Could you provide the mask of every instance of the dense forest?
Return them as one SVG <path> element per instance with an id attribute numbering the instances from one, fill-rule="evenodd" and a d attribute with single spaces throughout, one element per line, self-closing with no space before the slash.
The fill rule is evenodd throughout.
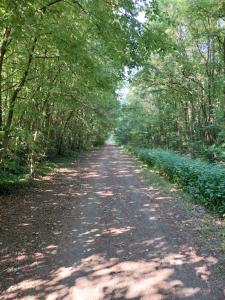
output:
<path id="1" fill-rule="evenodd" d="M 136 18 L 142 6 L 130 0 L 108 1 L 76 1 L 72 0 L 26 1 L 13 1 L 5 0 L 0 3 L 1 22 L 0 65 L 0 106 L 1 178 L 7 173 L 12 174 L 29 170 L 31 176 L 33 176 L 38 163 L 57 154 L 64 154 L 89 148 L 93 145 L 98 145 L 103 143 L 114 122 L 118 104 L 116 93 L 117 87 L 123 76 L 123 69 L 125 65 L 131 68 L 136 64 L 137 50 L 141 27 Z"/>
<path id="2" fill-rule="evenodd" d="M 152 51 L 141 69 L 133 75 L 127 102 L 124 106 L 118 133 L 118 137 L 123 143 L 127 142 L 146 147 L 161 147 L 214 160 L 223 160 L 225 156 L 225 85 L 224 81 L 225 75 L 225 5 L 223 1 L 190 1 L 161 1 L 157 2 L 158 13 L 156 19 L 146 13 L 145 26 L 150 28 L 158 34 L 153 43 L 157 44 L 156 51 Z"/>
<path id="3" fill-rule="evenodd" d="M 122 100 L 121 112 L 116 133 L 117 141 L 125 145 L 142 160 L 192 195 L 195 201 L 224 215 L 225 209 L 225 171 L 224 167 L 225 157 L 225 5 L 224 1 L 202 0 L 196 0 L 172 1 L 160 0 L 154 3 L 154 15 L 151 10 L 147 10 L 143 21 L 144 27 L 143 39 L 148 40 L 149 36 L 153 46 L 152 50 L 145 58 L 141 67 L 137 68 L 131 72 L 126 88 L 128 92 Z"/>

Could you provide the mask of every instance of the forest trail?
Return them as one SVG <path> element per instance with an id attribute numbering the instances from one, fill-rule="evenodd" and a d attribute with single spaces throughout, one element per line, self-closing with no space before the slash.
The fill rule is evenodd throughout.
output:
<path id="1" fill-rule="evenodd" d="M 200 251 L 191 244 L 193 232 L 189 229 L 184 232 L 182 225 L 185 220 L 185 215 L 172 199 L 144 182 L 141 178 L 134 162 L 114 145 L 107 145 L 81 157 L 78 167 L 63 169 L 57 175 L 45 179 L 40 187 L 32 188 L 29 194 L 25 193 L 7 197 L 1 201 L 1 263 L 0 267 L 1 289 L 0 299 L 73 299 L 80 300 L 123 299 L 173 299 L 220 300 L 224 299 L 224 288 L 223 279 L 217 268 L 222 263 L 216 257 Z"/>

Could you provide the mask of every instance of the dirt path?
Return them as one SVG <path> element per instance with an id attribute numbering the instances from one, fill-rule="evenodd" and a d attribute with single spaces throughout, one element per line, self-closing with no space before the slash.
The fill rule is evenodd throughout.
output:
<path id="1" fill-rule="evenodd" d="M 49 300 L 62 299 L 92 300 L 111 299 L 174 299 L 219 300 L 225 299 L 224 289 L 225 285 L 224 277 L 217 271 L 223 262 L 192 245 L 192 232 L 179 226 L 185 219 L 184 213 L 180 208 L 173 205 L 173 200 L 143 182 L 139 176 L 131 159 L 120 153 L 116 146 L 109 145 L 101 149 L 91 152 L 80 160 L 78 168 L 61 170 L 59 174 L 43 182 L 39 188 L 33 188 L 30 192 L 1 200 L 1 263 L 0 268 L 1 294 L 0 299 L 45 299 Z"/>

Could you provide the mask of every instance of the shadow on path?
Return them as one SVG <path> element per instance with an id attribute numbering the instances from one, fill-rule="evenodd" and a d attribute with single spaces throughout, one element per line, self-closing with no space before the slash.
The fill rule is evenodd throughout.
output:
<path id="1" fill-rule="evenodd" d="M 171 198 L 161 194 L 159 190 L 146 186 L 139 177 L 131 159 L 122 153 L 113 145 L 108 145 L 101 149 L 93 151 L 81 159 L 77 169 L 65 169 L 59 174 L 45 181 L 40 188 L 33 189 L 29 195 L 12 197 L 1 202 L 1 262 L 0 266 L 1 292 L 0 299 L 68 299 L 89 300 L 112 299 L 196 299 L 219 300 L 225 299 L 224 288 L 220 276 L 216 272 L 220 263 L 217 258 L 203 253 L 199 254 L 189 246 L 192 233 L 181 231 L 174 219 L 182 220 L 182 213 L 173 209 Z"/>

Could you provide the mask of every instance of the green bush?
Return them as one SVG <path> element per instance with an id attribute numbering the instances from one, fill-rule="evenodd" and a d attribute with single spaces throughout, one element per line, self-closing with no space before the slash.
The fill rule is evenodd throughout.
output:
<path id="1" fill-rule="evenodd" d="M 163 175 L 165 175 L 171 181 L 178 184 L 178 186 L 182 188 L 192 195 L 195 201 L 205 206 L 218 213 L 223 214 L 225 213 L 225 168 L 222 167 L 215 164 L 211 164 L 198 159 L 193 159 L 187 156 L 182 156 L 170 151 L 167 151 L 159 149 L 133 149 L 133 151 L 140 159 L 156 169 Z"/>
<path id="2" fill-rule="evenodd" d="M 31 180 L 31 179 L 28 174 L 15 174 L 7 172 L 2 172 L 4 171 L 0 170 L 0 194 L 6 194 L 11 193 L 16 190 L 23 187 L 24 188 L 25 186 L 30 184 Z"/>

